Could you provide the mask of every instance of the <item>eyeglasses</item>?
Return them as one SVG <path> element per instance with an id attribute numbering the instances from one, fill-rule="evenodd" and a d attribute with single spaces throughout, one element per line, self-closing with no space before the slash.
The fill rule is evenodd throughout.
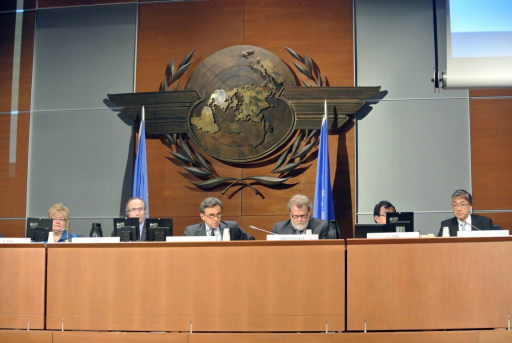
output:
<path id="1" fill-rule="evenodd" d="M 467 203 L 459 203 L 461 204 L 455 203 L 453 203 L 452 202 L 451 207 L 455 209 L 458 208 L 464 209 L 468 207 L 471 204 Z"/>
<path id="2" fill-rule="evenodd" d="M 145 208 L 141 207 L 137 208 L 132 208 L 127 211 L 129 212 L 142 212 L 146 210 Z"/>
<path id="3" fill-rule="evenodd" d="M 66 219 L 62 218 L 52 218 L 53 221 L 64 221 L 65 223 Z"/>
<path id="4" fill-rule="evenodd" d="M 306 214 L 302 215 L 298 215 L 290 214 L 292 219 L 296 220 L 300 218 L 301 219 L 305 219 L 309 216 L 309 212 Z"/>
<path id="5" fill-rule="evenodd" d="M 222 217 L 222 213 L 217 213 L 219 214 L 208 214 L 210 215 L 203 214 L 207 217 L 212 220 L 216 219 L 220 219 Z"/>

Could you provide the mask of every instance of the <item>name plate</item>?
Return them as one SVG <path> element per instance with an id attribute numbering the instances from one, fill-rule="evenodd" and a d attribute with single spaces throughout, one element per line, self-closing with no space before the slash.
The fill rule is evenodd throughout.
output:
<path id="1" fill-rule="evenodd" d="M 166 242 L 214 242 L 216 241 L 216 237 L 214 236 L 167 236 L 166 238 Z"/>
<path id="2" fill-rule="evenodd" d="M 18 243 L 16 244 L 25 243 L 31 243 L 31 239 L 29 238 L 0 238 L 0 243 Z"/>
<path id="3" fill-rule="evenodd" d="M 119 243 L 120 241 L 120 237 L 74 237 L 76 238 L 72 238 L 72 243 Z"/>
<path id="4" fill-rule="evenodd" d="M 457 237 L 498 237 L 509 236 L 509 234 L 508 230 L 486 230 L 478 231 L 474 230 L 476 231 L 458 231 L 457 233 Z"/>
<path id="5" fill-rule="evenodd" d="M 267 235 L 267 240 L 270 241 L 276 241 L 287 240 L 291 241 L 291 240 L 295 241 L 302 240 L 318 240 L 318 234 L 313 234 L 309 235 Z"/>
<path id="6" fill-rule="evenodd" d="M 367 233 L 367 238 L 380 238 L 378 239 L 387 238 L 419 238 L 419 232 L 385 232 L 381 233 Z"/>

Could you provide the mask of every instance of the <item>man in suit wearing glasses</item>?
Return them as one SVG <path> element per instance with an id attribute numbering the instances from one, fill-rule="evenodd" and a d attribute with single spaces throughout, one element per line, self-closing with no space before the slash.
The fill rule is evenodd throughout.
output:
<path id="1" fill-rule="evenodd" d="M 185 228 L 184 236 L 215 236 L 217 241 L 221 241 L 223 236 L 224 229 L 229 229 L 230 233 L 230 240 L 254 240 L 253 236 L 247 233 L 240 228 L 238 223 L 234 221 L 221 221 L 223 204 L 220 200 L 214 197 L 210 197 L 203 200 L 199 207 L 200 211 L 200 216 L 203 221 L 202 223 L 189 226 Z"/>
<path id="2" fill-rule="evenodd" d="M 472 209 L 472 197 L 470 193 L 464 190 L 458 189 L 452 195 L 452 199 L 451 206 L 455 217 L 442 221 L 440 230 L 437 236 L 441 237 L 443 233 L 443 227 L 448 227 L 449 229 L 450 236 L 457 236 L 457 231 L 488 230 L 493 230 L 494 226 L 492 220 L 488 217 L 471 214 L 469 213 Z"/>
<path id="3" fill-rule="evenodd" d="M 290 219 L 276 223 L 273 228 L 272 232 L 278 234 L 305 234 L 308 229 L 312 230 L 312 234 L 318 234 L 319 239 L 327 239 L 328 231 L 328 221 L 310 217 L 309 213 L 311 212 L 312 206 L 308 196 L 297 194 L 291 198 L 287 206 L 290 215 Z"/>

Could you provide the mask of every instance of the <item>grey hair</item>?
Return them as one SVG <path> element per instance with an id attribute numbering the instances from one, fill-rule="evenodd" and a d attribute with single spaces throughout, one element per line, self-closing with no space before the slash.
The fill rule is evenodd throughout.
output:
<path id="1" fill-rule="evenodd" d="M 202 201 L 199 207 L 200 211 L 200 213 L 203 213 L 204 214 L 205 209 L 214 207 L 218 205 L 222 208 L 221 209 L 223 208 L 223 204 L 222 201 L 217 198 L 213 197 L 208 197 Z"/>
<path id="2" fill-rule="evenodd" d="M 147 210 L 147 206 L 144 200 L 138 197 L 133 197 L 129 199 L 126 204 L 125 212 L 129 213 L 129 203 L 133 200 L 138 200 L 142 201 L 144 205 L 144 209 Z"/>
<path id="3" fill-rule="evenodd" d="M 451 197 L 452 199 L 459 196 L 465 196 L 469 203 L 472 204 L 472 197 L 470 193 L 465 190 L 461 189 L 459 189 L 454 192 Z"/>
<path id="4" fill-rule="evenodd" d="M 294 205 L 299 208 L 300 208 L 305 205 L 306 205 L 308 212 L 311 211 L 312 206 L 310 201 L 308 197 L 304 195 L 299 194 L 295 194 L 289 201 L 287 207 L 289 212 L 291 212 L 291 207 Z"/>

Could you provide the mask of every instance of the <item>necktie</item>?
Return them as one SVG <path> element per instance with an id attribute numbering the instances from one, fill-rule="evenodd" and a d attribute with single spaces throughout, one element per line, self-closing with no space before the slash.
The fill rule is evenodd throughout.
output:
<path id="1" fill-rule="evenodd" d="M 210 234 L 212 236 L 216 236 L 215 233 L 215 229 L 211 229 Z"/>
<path id="2" fill-rule="evenodd" d="M 462 224 L 461 222 L 462 230 L 462 231 L 466 231 L 465 228 L 466 223 L 464 221 Z"/>

